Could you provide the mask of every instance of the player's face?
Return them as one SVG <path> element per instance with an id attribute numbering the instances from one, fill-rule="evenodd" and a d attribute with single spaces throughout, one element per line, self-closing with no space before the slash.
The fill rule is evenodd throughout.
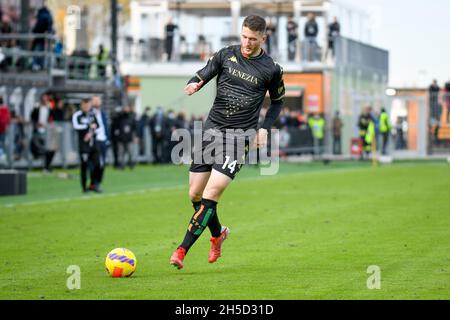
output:
<path id="1" fill-rule="evenodd" d="M 81 106 L 81 110 L 86 113 L 89 112 L 91 107 L 89 102 L 82 102 Z"/>
<path id="2" fill-rule="evenodd" d="M 253 31 L 249 29 L 250 28 L 244 26 L 242 30 L 241 37 L 241 49 L 244 56 L 249 57 L 259 54 L 261 46 L 265 41 L 266 38 L 264 34 L 258 31 Z"/>

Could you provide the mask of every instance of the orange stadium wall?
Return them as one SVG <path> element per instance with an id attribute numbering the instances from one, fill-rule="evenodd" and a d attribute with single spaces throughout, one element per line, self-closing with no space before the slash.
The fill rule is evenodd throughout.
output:
<path id="1" fill-rule="evenodd" d="M 304 88 L 304 95 L 303 100 L 305 113 L 321 113 L 325 112 L 324 103 L 324 77 L 322 73 L 285 73 L 284 78 L 285 84 L 288 88 L 288 86 L 299 86 Z"/>

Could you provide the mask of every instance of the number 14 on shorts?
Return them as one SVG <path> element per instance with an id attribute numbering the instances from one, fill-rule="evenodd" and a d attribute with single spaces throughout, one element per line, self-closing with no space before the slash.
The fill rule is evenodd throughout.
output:
<path id="1" fill-rule="evenodd" d="M 230 174 L 233 174 L 235 172 L 237 163 L 237 160 L 234 161 L 230 163 L 231 157 L 229 156 L 225 156 L 226 160 L 222 168 L 224 170 L 226 170 L 228 168 L 229 171 L 230 169 Z"/>

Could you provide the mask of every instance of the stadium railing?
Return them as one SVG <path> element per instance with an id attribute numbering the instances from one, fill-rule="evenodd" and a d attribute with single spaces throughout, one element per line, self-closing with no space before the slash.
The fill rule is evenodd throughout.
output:
<path id="1" fill-rule="evenodd" d="M 118 38 L 121 49 L 121 59 L 126 62 L 133 63 L 156 63 L 166 61 L 166 54 L 165 39 L 157 38 L 147 38 L 136 41 L 130 36 Z M 219 43 L 223 47 L 235 44 L 239 44 L 239 37 L 215 35 L 217 36 L 210 36 L 203 41 L 189 42 L 182 39 L 174 39 L 172 57 L 172 61 L 180 62 L 187 61 L 205 61 L 219 48 L 213 48 L 213 43 Z M 327 47 L 327 42 L 318 37 L 315 39 L 303 39 L 299 44 L 301 63 L 305 65 L 311 64 L 312 65 L 319 63 L 333 64 L 333 59 L 328 60 L 327 57 L 332 56 Z M 282 48 L 280 44 L 272 43 L 272 57 L 281 63 L 285 63 L 289 61 L 294 62 L 295 58 L 288 59 L 287 48 Z M 286 56 L 281 53 L 286 52 Z"/>
<path id="2" fill-rule="evenodd" d="M 20 125 L 13 123 L 8 127 L 6 134 L 4 155 L 0 157 L 0 168 L 18 168 L 22 169 L 43 168 L 45 151 L 55 151 L 54 159 L 52 163 L 52 167 L 59 167 L 65 168 L 79 165 L 78 146 L 78 134 L 73 128 L 71 121 L 64 121 L 50 123 L 43 132 L 34 131 L 32 123 L 27 123 Z M 147 163 L 152 162 L 150 129 L 148 127 L 144 129 L 143 153 L 139 154 L 139 144 L 133 143 L 134 160 Z M 112 151 L 110 146 L 106 163 L 113 163 Z"/>
<path id="3" fill-rule="evenodd" d="M 70 80 L 102 80 L 111 77 L 111 71 L 113 67 L 111 59 L 104 61 L 98 61 L 95 56 L 91 57 L 82 57 L 75 55 L 70 56 L 55 51 L 55 46 L 57 39 L 54 35 L 44 34 L 0 34 L 0 41 L 0 69 L 4 77 L 11 75 L 24 74 L 27 72 L 45 72 L 48 76 L 57 75 L 61 75 Z M 39 50 L 32 50 L 33 44 L 38 38 L 44 40 L 44 47 Z M 33 69 L 37 67 L 42 68 Z"/>

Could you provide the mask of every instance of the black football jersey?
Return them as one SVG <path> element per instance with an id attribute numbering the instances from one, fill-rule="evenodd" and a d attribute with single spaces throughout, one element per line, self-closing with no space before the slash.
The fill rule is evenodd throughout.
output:
<path id="1" fill-rule="evenodd" d="M 207 64 L 204 68 L 197 72 L 195 77 L 190 80 L 189 83 L 199 82 L 203 80 L 205 84 L 217 76 L 217 92 L 215 100 L 205 125 L 205 129 L 217 129 L 223 131 L 227 129 L 241 129 L 245 130 L 257 128 L 259 116 L 267 91 L 269 91 L 270 97 L 273 102 L 279 102 L 284 98 L 285 92 L 285 88 L 283 78 L 283 69 L 269 56 L 263 51 L 258 57 L 246 58 L 242 55 L 240 45 L 225 47 L 211 57 Z"/>
<path id="2" fill-rule="evenodd" d="M 96 137 L 95 134 L 95 130 L 91 130 L 90 126 L 95 123 L 98 128 L 99 126 L 96 116 L 93 112 L 84 113 L 83 111 L 79 110 L 73 114 L 72 119 L 72 123 L 74 128 L 78 133 L 78 137 L 79 137 L 78 141 L 79 151 L 82 152 L 88 152 L 94 145 Z M 92 131 L 94 133 L 93 137 L 88 141 L 84 141 L 84 138 L 88 132 Z"/>

